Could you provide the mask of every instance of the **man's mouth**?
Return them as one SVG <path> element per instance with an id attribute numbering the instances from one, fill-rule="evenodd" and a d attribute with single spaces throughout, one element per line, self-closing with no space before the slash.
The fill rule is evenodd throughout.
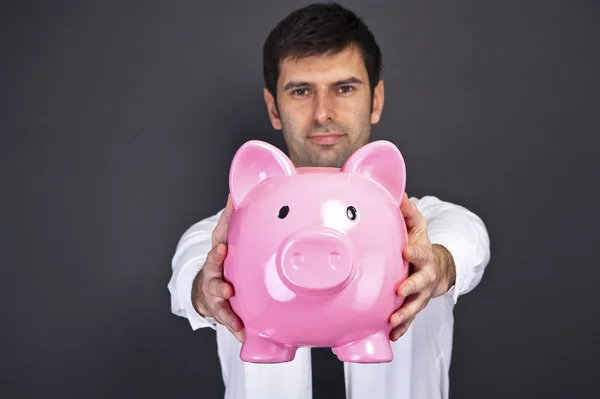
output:
<path id="1" fill-rule="evenodd" d="M 337 133 L 322 133 L 310 136 L 309 135 L 309 140 L 315 144 L 320 145 L 332 145 L 336 144 L 342 140 L 345 135 L 341 133 Z"/>

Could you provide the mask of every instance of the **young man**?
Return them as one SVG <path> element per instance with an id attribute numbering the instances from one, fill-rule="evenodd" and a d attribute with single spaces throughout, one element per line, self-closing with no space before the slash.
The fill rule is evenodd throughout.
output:
<path id="1" fill-rule="evenodd" d="M 373 35 L 358 17 L 350 11 L 334 4 L 316 4 L 297 10 L 280 22 L 270 34 L 264 46 L 264 97 L 269 117 L 274 128 L 282 131 L 291 159 L 296 166 L 341 166 L 352 153 L 369 141 L 371 124 L 378 123 L 384 104 L 384 84 L 380 79 L 381 55 Z M 452 345 L 453 307 L 459 296 L 472 290 L 479 282 L 490 258 L 489 239 L 484 223 L 474 214 L 462 207 L 428 196 L 423 198 L 403 201 L 401 208 L 409 231 L 409 245 L 402 255 L 412 264 L 410 277 L 399 287 L 398 294 L 410 299 L 390 318 L 394 328 L 390 337 L 394 354 L 393 362 L 385 364 L 344 364 L 346 393 L 354 399 L 427 399 L 448 398 L 448 377 Z M 182 236 L 173 259 L 173 274 L 168 286 L 171 293 L 173 313 L 188 319 L 193 329 L 208 327 L 216 329 L 218 349 L 226 390 L 225 398 L 308 399 L 312 398 L 311 351 L 305 348 L 298 349 L 294 362 L 269 365 L 244 363 L 238 358 L 244 335 L 242 321 L 231 310 L 228 300 L 233 293 L 233 287 L 223 280 L 222 265 L 227 249 L 225 240 L 231 205 L 229 200 L 226 208 L 215 215 L 195 224 Z"/>

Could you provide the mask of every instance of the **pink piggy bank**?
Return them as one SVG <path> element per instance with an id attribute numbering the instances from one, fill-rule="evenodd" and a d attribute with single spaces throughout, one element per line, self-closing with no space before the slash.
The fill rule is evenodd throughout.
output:
<path id="1" fill-rule="evenodd" d="M 234 296 L 229 300 L 233 310 L 245 324 L 245 337 L 240 354 L 241 361 L 257 363 L 279 363 L 293 360 L 298 347 L 330 347 L 341 361 L 367 363 L 389 362 L 393 359 L 389 335 L 392 328 L 389 318 L 404 302 L 397 294 L 397 287 L 408 276 L 408 263 L 403 259 L 402 252 L 407 243 L 407 231 L 400 209 L 406 178 L 404 159 L 398 149 L 388 141 L 376 141 L 362 147 L 347 160 L 342 168 L 311 167 L 295 168 L 290 159 L 276 147 L 260 141 L 248 141 L 234 155 L 229 177 L 230 193 L 234 208 L 228 228 L 228 251 L 224 264 L 224 276 L 234 287 Z"/>

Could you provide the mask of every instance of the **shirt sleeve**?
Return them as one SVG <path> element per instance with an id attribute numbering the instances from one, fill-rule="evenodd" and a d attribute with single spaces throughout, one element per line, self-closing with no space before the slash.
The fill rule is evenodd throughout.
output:
<path id="1" fill-rule="evenodd" d="M 412 198 L 410 199 L 417 207 L 427 221 L 427 229 L 429 238 L 432 244 L 441 244 L 452 254 L 456 268 L 456 277 L 455 284 L 445 295 L 451 295 L 455 305 L 459 296 L 467 293 L 474 289 L 482 279 L 484 271 L 490 261 L 490 239 L 486 228 L 481 218 L 464 207 L 448 202 L 443 201 L 433 196 L 425 196 L 420 199 Z"/>
<path id="2" fill-rule="evenodd" d="M 168 287 L 171 297 L 171 310 L 174 315 L 187 318 L 193 330 L 205 327 L 216 329 L 216 322 L 213 318 L 201 316 L 193 307 L 191 296 L 193 281 L 197 274 L 201 269 L 212 246 L 212 232 L 216 225 L 223 210 L 217 214 L 195 223 L 184 232 L 178 243 L 171 263 L 172 267 L 172 275 Z"/>

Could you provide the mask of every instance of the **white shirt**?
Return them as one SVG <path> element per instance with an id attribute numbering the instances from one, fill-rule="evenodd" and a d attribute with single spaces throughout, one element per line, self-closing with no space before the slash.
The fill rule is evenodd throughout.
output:
<path id="1" fill-rule="evenodd" d="M 490 259 L 490 243 L 486 227 L 479 217 L 463 207 L 443 201 L 433 196 L 426 196 L 420 199 L 410 198 L 426 219 L 429 238 L 432 244 L 441 244 L 452 254 L 456 267 L 456 283 L 446 294 L 429 301 L 428 305 L 418 314 L 405 335 L 392 344 L 393 362 L 380 364 L 366 364 L 344 363 L 347 399 L 447 399 L 449 390 L 449 369 L 452 349 L 453 331 L 453 309 L 458 297 L 470 291 L 477 286 Z M 168 285 L 171 296 L 172 313 L 187 318 L 193 330 L 206 327 L 215 329 L 219 356 L 225 388 L 225 399 L 312 399 L 310 348 L 299 348 L 294 361 L 277 364 L 255 364 L 242 362 L 239 357 L 241 344 L 227 329 L 210 318 L 204 318 L 195 311 L 191 301 L 191 291 L 193 279 L 201 268 L 211 247 L 211 235 L 222 211 L 191 226 L 181 237 L 172 261 L 172 276 Z"/>

